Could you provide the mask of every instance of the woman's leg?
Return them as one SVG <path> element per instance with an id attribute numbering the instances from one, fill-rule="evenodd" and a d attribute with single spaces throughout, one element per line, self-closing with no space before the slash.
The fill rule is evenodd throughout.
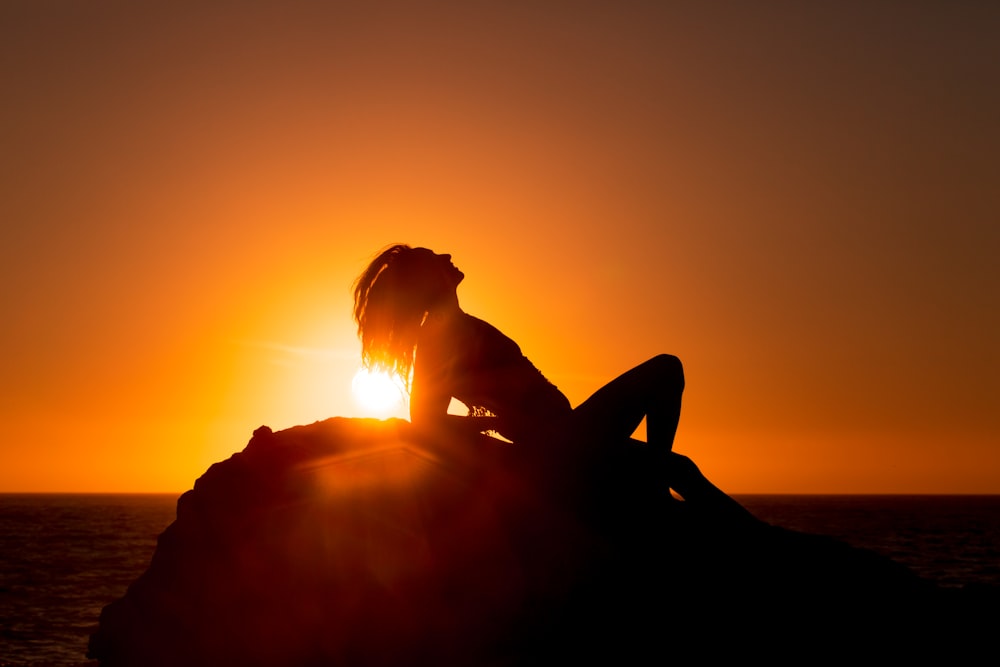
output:
<path id="1" fill-rule="evenodd" d="M 574 419 L 583 432 L 602 438 L 629 438 L 645 416 L 647 422 L 647 442 L 664 453 L 671 449 L 679 421 L 684 380 L 682 364 L 678 358 L 671 355 L 661 354 L 628 371 L 601 388 L 574 410 Z"/>
<path id="2" fill-rule="evenodd" d="M 667 458 L 666 466 L 670 487 L 674 489 L 695 511 L 718 520 L 728 521 L 735 525 L 756 525 L 760 521 L 735 500 L 722 491 L 704 476 L 690 458 L 671 452 Z"/>
<path id="3" fill-rule="evenodd" d="M 679 421 L 684 379 L 681 361 L 672 355 L 659 355 L 625 373 L 603 387 L 574 410 L 575 426 L 583 437 L 600 442 L 614 442 L 616 446 L 604 452 L 619 456 L 624 469 L 643 472 L 653 483 L 662 474 L 663 480 L 697 511 L 714 518 L 742 525 L 756 524 L 757 520 L 744 508 L 709 481 L 689 458 L 670 451 Z M 647 446 L 628 438 L 644 417 L 647 422 Z"/>

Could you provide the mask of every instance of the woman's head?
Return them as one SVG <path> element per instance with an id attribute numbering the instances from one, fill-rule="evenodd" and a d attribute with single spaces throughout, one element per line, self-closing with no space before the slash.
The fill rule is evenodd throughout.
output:
<path id="1" fill-rule="evenodd" d="M 398 374 L 404 381 L 408 379 L 419 329 L 427 314 L 436 307 L 455 298 L 455 289 L 464 276 L 451 262 L 450 255 L 439 255 L 425 248 L 415 248 L 402 244 L 395 244 L 381 251 L 356 280 L 354 286 L 354 315 L 362 345 L 362 359 L 366 366 L 388 370 Z"/>

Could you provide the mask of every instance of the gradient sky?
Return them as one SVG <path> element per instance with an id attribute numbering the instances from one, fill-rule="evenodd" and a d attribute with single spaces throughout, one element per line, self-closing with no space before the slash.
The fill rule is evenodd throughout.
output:
<path id="1" fill-rule="evenodd" d="M 660 2 L 167 2 L 3 0 L 0 4 L 0 249 L 3 322 L 0 332 L 0 491 L 184 491 L 208 465 L 240 450 L 261 423 L 277 429 L 359 411 L 349 392 L 359 353 L 350 314 L 350 283 L 375 251 L 395 241 L 451 253 L 468 276 L 459 293 L 466 310 L 499 326 L 576 403 L 617 374 L 660 351 L 684 360 L 688 387 L 676 446 L 727 492 L 1000 493 L 1000 4 L 990 2 L 684 3 Z"/>

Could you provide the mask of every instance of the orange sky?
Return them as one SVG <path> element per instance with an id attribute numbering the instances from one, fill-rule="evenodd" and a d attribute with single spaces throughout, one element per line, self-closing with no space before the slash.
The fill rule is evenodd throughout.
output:
<path id="1" fill-rule="evenodd" d="M 974 2 L 776 3 L 724 10 L 655 2 L 431 2 L 427 3 L 13 1 L 0 4 L 0 199 L 3 325 L 0 329 L 0 491 L 184 491 L 212 463 L 240 450 L 261 423 L 276 429 L 360 411 L 348 392 L 359 354 L 350 315 L 350 283 L 374 251 L 398 240 L 451 253 L 468 276 L 459 294 L 467 311 L 496 323 L 576 403 L 618 373 L 660 351 L 684 359 L 688 386 L 677 446 L 727 492 L 1000 493 L 1000 267 L 1000 7 Z"/>

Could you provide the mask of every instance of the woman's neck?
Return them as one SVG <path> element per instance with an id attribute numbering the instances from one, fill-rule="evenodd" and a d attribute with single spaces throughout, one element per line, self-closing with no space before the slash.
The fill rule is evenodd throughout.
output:
<path id="1" fill-rule="evenodd" d="M 451 296 L 436 303 L 433 308 L 429 310 L 425 321 L 425 325 L 438 326 L 445 326 L 466 315 L 460 307 L 456 293 Z"/>

